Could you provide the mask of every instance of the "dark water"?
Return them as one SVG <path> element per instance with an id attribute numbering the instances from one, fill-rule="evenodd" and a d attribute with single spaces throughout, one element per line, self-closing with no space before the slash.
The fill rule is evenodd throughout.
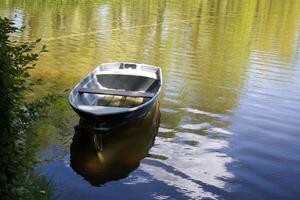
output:
<path id="1" fill-rule="evenodd" d="M 79 1 L 72 0 L 62 1 L 22 1 L 0 0 L 0 15 L 14 18 L 17 26 L 26 25 L 25 31 L 16 37 L 22 40 L 30 40 L 42 37 L 50 52 L 43 56 L 33 74 L 35 81 L 39 83 L 27 97 L 37 99 L 49 93 L 57 93 L 70 88 L 98 64 L 113 61 L 127 61 L 160 65 L 163 71 L 164 84 L 160 100 L 160 116 L 156 106 L 146 119 L 127 126 L 104 139 L 104 163 L 99 162 L 99 158 L 91 148 L 91 139 L 79 131 L 75 135 L 74 126 L 78 124 L 78 118 L 70 108 L 66 97 L 51 105 L 43 117 L 33 125 L 32 130 L 38 133 L 41 146 L 39 154 L 44 163 L 36 170 L 50 179 L 55 187 L 54 193 L 57 199 L 280 199 L 300 199 L 300 40 L 300 2 L 296 0 L 218 0 L 157 1 L 159 0 L 131 1 Z"/>

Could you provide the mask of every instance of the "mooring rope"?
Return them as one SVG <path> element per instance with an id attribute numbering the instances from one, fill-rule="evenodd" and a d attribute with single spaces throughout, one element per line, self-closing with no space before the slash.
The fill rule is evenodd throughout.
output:
<path id="1" fill-rule="evenodd" d="M 44 38 L 43 41 L 50 41 L 62 39 L 66 39 L 70 38 L 83 36 L 87 35 L 91 35 L 99 33 L 109 32 L 112 31 L 127 30 L 140 28 L 145 27 L 151 27 L 161 25 L 164 23 L 162 22 L 158 22 L 160 23 L 147 24 L 139 25 L 135 26 L 121 27 L 109 29 L 93 31 L 90 32 L 78 33 L 67 35 L 60 36 L 56 37 Z M 169 24 L 179 23 L 183 23 L 190 22 L 195 20 L 199 20 L 199 17 L 194 18 L 190 19 L 189 19 L 170 22 L 167 24 L 171 25 Z"/>

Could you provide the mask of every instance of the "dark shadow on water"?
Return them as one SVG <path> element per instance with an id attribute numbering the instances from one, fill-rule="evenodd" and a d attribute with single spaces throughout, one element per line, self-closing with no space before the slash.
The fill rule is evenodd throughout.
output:
<path id="1" fill-rule="evenodd" d="M 148 152 L 154 143 L 155 137 L 157 135 L 160 121 L 160 117 L 159 104 L 156 104 L 144 119 L 141 119 L 116 128 L 103 135 L 96 135 L 102 139 L 100 139 L 102 144 L 102 150 L 100 158 L 95 146 L 94 141 L 94 134 L 95 132 L 90 129 L 76 129 L 70 149 L 70 161 L 72 169 L 94 186 L 99 186 L 109 181 L 125 178 L 134 170 L 139 166 L 141 160 L 147 156 L 148 156 Z"/>

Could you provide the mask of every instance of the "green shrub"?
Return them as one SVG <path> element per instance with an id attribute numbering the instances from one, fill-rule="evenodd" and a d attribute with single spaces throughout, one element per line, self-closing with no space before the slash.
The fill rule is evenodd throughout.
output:
<path id="1" fill-rule="evenodd" d="M 30 152 L 26 144 L 26 130 L 30 121 L 31 115 L 23 99 L 24 92 L 30 90 L 31 83 L 29 70 L 35 68 L 35 63 L 41 53 L 47 51 L 44 45 L 38 50 L 35 49 L 40 40 L 32 42 L 19 42 L 11 39 L 11 35 L 23 30 L 14 27 L 12 21 L 6 18 L 0 18 L 0 157 L 0 195 L 2 199 L 32 199 L 35 193 L 39 194 L 38 198 L 43 196 L 44 191 L 42 186 L 36 185 L 42 179 L 38 177 L 34 180 L 31 173 L 35 163 L 34 157 Z"/>

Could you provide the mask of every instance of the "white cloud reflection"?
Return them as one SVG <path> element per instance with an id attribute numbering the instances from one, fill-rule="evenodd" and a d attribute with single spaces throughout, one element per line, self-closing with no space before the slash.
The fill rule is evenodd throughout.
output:
<path id="1" fill-rule="evenodd" d="M 150 153 L 154 155 L 162 155 L 168 159 L 164 160 L 159 160 L 159 162 L 164 164 L 161 166 L 153 165 L 146 163 L 141 165 L 141 169 L 150 174 L 155 179 L 163 182 L 168 185 L 176 187 L 178 191 L 183 193 L 190 198 L 196 199 L 205 197 L 215 199 L 218 197 L 209 191 L 202 187 L 202 185 L 209 185 L 207 186 L 225 190 L 226 179 L 230 179 L 234 177 L 233 174 L 228 171 L 226 165 L 232 162 L 234 160 L 219 150 L 228 147 L 228 142 L 224 140 L 208 138 L 209 137 L 186 132 L 177 132 L 176 137 L 184 138 L 182 140 L 194 141 L 198 143 L 195 145 L 191 145 L 168 139 L 160 137 L 156 138 L 155 146 L 151 149 Z M 166 168 L 173 168 L 172 172 Z"/>

